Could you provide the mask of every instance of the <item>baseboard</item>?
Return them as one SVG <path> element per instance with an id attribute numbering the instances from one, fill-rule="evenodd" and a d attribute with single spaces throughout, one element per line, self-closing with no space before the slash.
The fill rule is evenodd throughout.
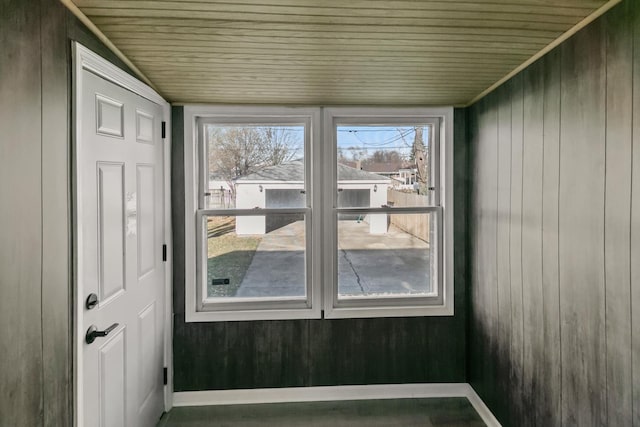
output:
<path id="1" fill-rule="evenodd" d="M 469 384 L 465 383 L 431 383 L 429 384 L 396 384 L 308 387 L 257 389 L 193 391 L 189 392 L 174 392 L 173 397 L 173 407 L 188 406 L 230 405 L 241 404 L 276 403 L 351 400 L 391 399 L 408 398 L 466 397 L 486 424 L 490 427 L 500 427 L 501 425 Z"/>

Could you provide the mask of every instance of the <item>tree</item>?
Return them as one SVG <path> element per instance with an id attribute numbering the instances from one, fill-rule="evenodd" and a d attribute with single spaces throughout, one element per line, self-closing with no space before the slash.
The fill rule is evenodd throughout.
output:
<path id="1" fill-rule="evenodd" d="M 422 185 L 427 183 L 428 177 L 428 155 L 423 138 L 423 127 L 415 127 L 414 141 L 412 147 L 412 151 L 416 166 L 417 173 L 416 174 L 416 181 Z"/>
<path id="2" fill-rule="evenodd" d="M 363 159 L 363 164 L 384 163 L 401 164 L 403 161 L 403 155 L 399 152 L 395 150 L 376 150 L 372 155 L 365 159 Z"/>
<path id="3" fill-rule="evenodd" d="M 298 153 L 299 148 L 293 139 L 292 134 L 287 129 L 279 128 L 267 127 L 261 129 L 262 137 L 262 149 L 264 150 L 265 162 L 267 166 L 282 164 L 294 160 Z"/>
<path id="4" fill-rule="evenodd" d="M 367 155 L 367 150 L 363 147 L 349 146 L 347 149 L 349 152 L 351 156 L 351 160 L 354 161 L 363 160 Z"/>
<path id="5" fill-rule="evenodd" d="M 415 164 L 416 174 L 416 181 L 420 187 L 420 193 L 426 193 L 430 174 L 429 157 L 429 152 L 426 147 L 424 141 L 424 127 L 420 126 L 415 126 L 413 129 L 414 139 L 411 144 L 410 161 Z M 405 135 L 402 131 L 402 129 L 397 129 L 403 142 L 408 145 L 408 143 L 404 137 Z"/>
<path id="6" fill-rule="evenodd" d="M 210 173 L 215 173 L 230 182 L 235 179 L 255 172 L 265 167 L 281 164 L 292 160 L 297 156 L 302 143 L 295 140 L 294 136 L 287 128 L 263 127 L 218 127 L 210 126 L 207 133 L 209 152 L 208 160 Z"/>

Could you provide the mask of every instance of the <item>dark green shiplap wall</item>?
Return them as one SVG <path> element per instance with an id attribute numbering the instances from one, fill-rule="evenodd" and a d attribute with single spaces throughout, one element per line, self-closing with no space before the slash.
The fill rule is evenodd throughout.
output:
<path id="1" fill-rule="evenodd" d="M 470 108 L 468 127 L 471 147 L 470 254 L 469 381 L 504 426 L 591 426 L 595 425 L 640 426 L 640 216 L 640 1 L 626 0 Z"/>
<path id="2" fill-rule="evenodd" d="M 466 376 L 466 231 L 466 171 L 467 160 L 465 110 L 455 111 L 455 245 L 455 317 L 427 317 L 325 320 L 302 320 L 190 323 L 184 322 L 184 208 L 183 107 L 173 107 L 172 185 L 174 261 L 174 390 L 181 391 L 338 385 L 440 382 L 466 382 Z"/>

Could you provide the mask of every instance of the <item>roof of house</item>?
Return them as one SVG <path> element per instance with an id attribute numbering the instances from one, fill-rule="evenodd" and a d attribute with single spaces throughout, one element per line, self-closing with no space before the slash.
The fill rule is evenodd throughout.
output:
<path id="1" fill-rule="evenodd" d="M 362 163 L 362 169 L 369 172 L 378 173 L 397 173 L 401 169 L 406 169 L 415 167 L 411 162 L 374 162 L 372 163 Z"/>
<path id="2" fill-rule="evenodd" d="M 304 181 L 304 163 L 300 160 L 296 160 L 288 163 L 267 167 L 261 170 L 239 178 L 235 181 L 293 181 Z M 342 164 L 338 164 L 338 181 L 381 181 L 388 182 L 389 178 L 384 176 L 356 169 Z"/>

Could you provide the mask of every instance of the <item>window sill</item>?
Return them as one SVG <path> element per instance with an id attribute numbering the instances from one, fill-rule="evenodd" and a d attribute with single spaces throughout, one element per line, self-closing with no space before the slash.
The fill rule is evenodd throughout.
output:
<path id="1" fill-rule="evenodd" d="M 284 309 L 262 310 L 240 310 L 218 311 L 198 311 L 185 313 L 185 320 L 187 323 L 194 322 L 208 322 L 231 321 L 247 321 L 270 320 L 314 319 L 321 319 L 321 309 L 309 308 L 304 309 Z"/>
<path id="2" fill-rule="evenodd" d="M 454 316 L 453 306 L 447 305 L 431 306 L 401 307 L 397 306 L 385 307 L 361 307 L 335 308 L 325 311 L 323 318 L 321 310 L 312 308 L 302 309 L 245 310 L 213 311 L 203 311 L 187 312 L 185 319 L 187 323 L 194 322 L 244 321 L 292 320 L 297 319 L 321 319 L 364 318 L 399 317 L 423 317 Z"/>
<path id="3" fill-rule="evenodd" d="M 442 305 L 432 306 L 398 307 L 400 306 L 380 307 L 355 307 L 335 308 L 325 311 L 324 318 L 329 319 L 352 318 L 369 318 L 392 317 L 413 317 L 450 316 L 454 316 L 454 310 L 452 306 Z"/>

